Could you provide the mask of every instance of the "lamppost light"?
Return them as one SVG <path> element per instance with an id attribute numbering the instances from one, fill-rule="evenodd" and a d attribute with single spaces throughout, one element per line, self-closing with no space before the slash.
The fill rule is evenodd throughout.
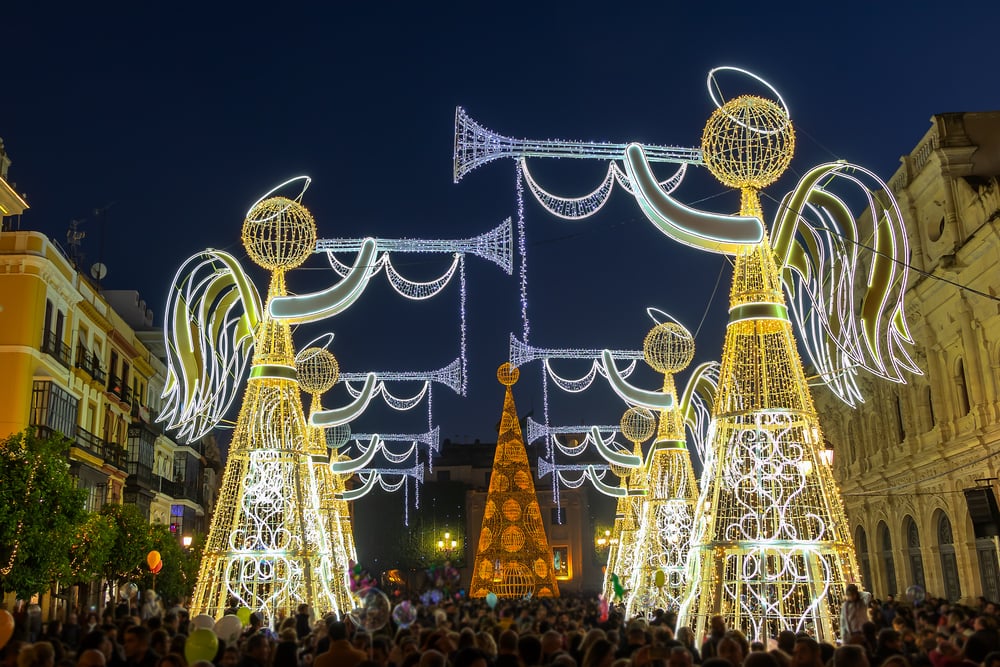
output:
<path id="1" fill-rule="evenodd" d="M 182 538 L 182 544 L 184 548 L 188 548 L 192 545 L 193 540 L 192 536 L 188 535 L 184 535 Z"/>

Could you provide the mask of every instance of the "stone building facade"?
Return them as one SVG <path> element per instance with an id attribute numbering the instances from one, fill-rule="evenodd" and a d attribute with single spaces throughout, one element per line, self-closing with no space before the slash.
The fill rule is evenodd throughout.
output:
<path id="1" fill-rule="evenodd" d="M 1000 112 L 939 114 L 931 118 L 931 127 L 889 182 L 905 217 L 911 249 L 911 271 L 907 297 L 907 319 L 916 343 L 916 359 L 924 374 L 899 385 L 872 379 L 864 381 L 865 403 L 853 411 L 822 390 L 815 392 L 825 434 L 835 453 L 834 472 L 841 487 L 859 558 L 864 586 L 881 598 L 890 593 L 901 596 L 915 583 L 933 594 L 956 600 L 1000 599 L 996 512 L 991 513 L 982 493 L 995 493 L 1000 472 L 1000 177 Z M 967 501 L 966 490 L 976 488 L 977 500 Z"/>

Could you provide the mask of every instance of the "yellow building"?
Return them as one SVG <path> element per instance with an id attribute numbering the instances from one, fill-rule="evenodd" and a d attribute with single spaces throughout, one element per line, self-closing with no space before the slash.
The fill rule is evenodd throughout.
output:
<path id="1" fill-rule="evenodd" d="M 151 521 L 170 525 L 180 536 L 205 530 L 205 487 L 215 488 L 214 470 L 203 470 L 215 447 L 207 442 L 180 447 L 154 422 L 166 375 L 163 363 L 157 358 L 151 313 L 134 292 L 102 292 L 98 284 L 77 268 L 49 238 L 35 231 L 11 231 L 6 224 L 0 232 L 0 378 L 0 438 L 30 427 L 65 435 L 72 442 L 67 453 L 73 475 L 88 493 L 87 507 L 94 512 L 107 502 L 133 502 Z M 0 209 L 7 215 L 20 215 L 27 205 L 0 176 Z M 6 175 L 8 161 L 0 143 L 0 174 Z"/>
<path id="2" fill-rule="evenodd" d="M 997 556 L 1000 516 L 992 499 L 1000 469 L 1000 271 L 1000 112 L 934 115 L 930 129 L 889 182 L 906 219 L 915 270 L 910 277 L 907 318 L 917 344 L 917 362 L 925 373 L 900 386 L 866 378 L 863 389 L 867 401 L 856 410 L 847 409 L 825 392 L 817 392 L 827 437 L 835 450 L 834 472 L 841 486 L 865 585 L 880 598 L 892 592 L 900 596 L 914 583 L 934 595 L 969 601 L 981 595 L 1000 601 L 1000 569 Z"/>

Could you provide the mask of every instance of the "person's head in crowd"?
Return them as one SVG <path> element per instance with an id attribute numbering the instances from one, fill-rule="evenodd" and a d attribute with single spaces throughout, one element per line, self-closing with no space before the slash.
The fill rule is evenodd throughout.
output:
<path id="1" fill-rule="evenodd" d="M 531 666 L 541 664 L 542 652 L 542 644 L 539 638 L 534 635 L 525 635 L 518 638 L 518 654 L 523 664 Z"/>
<path id="2" fill-rule="evenodd" d="M 762 651 L 755 651 L 747 655 L 743 663 L 743 667 L 780 667 L 780 662 L 775 658 L 774 652 Z"/>
<path id="3" fill-rule="evenodd" d="M 164 616 L 162 626 L 169 634 L 173 635 L 178 631 L 179 625 L 179 618 L 177 612 L 169 611 Z"/>
<path id="4" fill-rule="evenodd" d="M 18 667 L 54 667 L 55 663 L 55 651 L 53 645 L 46 641 L 40 641 L 22 647 L 18 655 L 17 661 Z"/>
<path id="5" fill-rule="evenodd" d="M 475 647 L 475 631 L 470 627 L 466 627 L 461 630 L 457 644 L 457 649 L 460 650 Z"/>
<path id="6" fill-rule="evenodd" d="M 169 643 L 170 639 L 169 635 L 165 629 L 160 628 L 150 632 L 149 646 L 152 651 L 158 655 L 163 656 L 169 652 Z"/>
<path id="7" fill-rule="evenodd" d="M 779 632 L 776 639 L 777 647 L 781 650 L 790 655 L 793 653 L 795 646 L 796 636 L 794 632 L 786 629 Z"/>
<path id="8" fill-rule="evenodd" d="M 986 655 L 982 663 L 982 667 L 1000 667 L 1000 651 L 993 651 Z"/>
<path id="9" fill-rule="evenodd" d="M 107 658 L 100 650 L 93 648 L 81 650 L 76 663 L 76 667 L 106 667 L 107 663 Z"/>
<path id="10" fill-rule="evenodd" d="M 161 657 L 157 663 L 156 667 L 188 667 L 186 659 L 182 655 L 176 654 L 168 654 Z"/>
<path id="11" fill-rule="evenodd" d="M 750 652 L 766 651 L 766 645 L 762 642 L 758 641 L 754 641 L 750 643 Z"/>
<path id="12" fill-rule="evenodd" d="M 247 638 L 245 645 L 244 651 L 247 656 L 262 665 L 267 665 L 271 647 L 269 639 L 263 633 L 255 633 Z"/>
<path id="13" fill-rule="evenodd" d="M 828 665 L 832 658 L 837 647 L 833 644 L 828 642 L 822 642 L 819 644 L 820 652 L 820 659 L 823 666 Z"/>
<path id="14" fill-rule="evenodd" d="M 650 650 L 649 655 L 651 659 L 660 657 L 666 652 L 666 661 L 669 667 L 692 667 L 693 661 L 693 657 L 690 651 L 684 646 L 675 646 L 668 649 L 665 647 L 655 647 L 657 650 Z"/>
<path id="15" fill-rule="evenodd" d="M 489 632 L 481 631 L 476 634 L 476 646 L 490 657 L 492 661 L 498 654 L 498 650 L 496 642 L 493 636 Z"/>
<path id="16" fill-rule="evenodd" d="M 887 657 L 881 664 L 880 667 L 911 667 L 909 660 L 902 654 L 898 654 Z"/>
<path id="17" fill-rule="evenodd" d="M 327 623 L 327 634 L 330 640 L 333 641 L 346 640 L 348 636 L 348 632 L 345 623 L 335 620 Z"/>
<path id="18" fill-rule="evenodd" d="M 542 652 L 543 656 L 551 656 L 563 650 L 563 635 L 559 632 L 555 630 L 550 630 L 541 635 Z"/>
<path id="19" fill-rule="evenodd" d="M 298 667 L 297 643 L 294 639 L 290 641 L 283 639 L 274 647 L 272 662 L 272 667 Z M 295 632 L 293 628 L 291 636 L 295 637 Z"/>
<path id="20" fill-rule="evenodd" d="M 966 660 L 978 663 L 982 663 L 985 658 L 989 653 L 998 649 L 996 638 L 992 633 L 983 631 L 981 632 L 974 632 L 966 638 L 962 651 L 962 655 Z"/>
<path id="21" fill-rule="evenodd" d="M 501 633 L 498 640 L 498 655 L 517 655 L 517 648 L 518 636 L 516 632 L 508 629 Z"/>
<path id="22" fill-rule="evenodd" d="M 716 649 L 717 656 L 728 661 L 732 667 L 741 667 L 742 663 L 746 656 L 742 644 L 730 633 L 728 633 L 719 640 Z"/>
<path id="23" fill-rule="evenodd" d="M 709 625 L 710 635 L 712 638 L 719 639 L 725 635 L 727 629 L 724 617 L 720 615 L 715 615 L 710 618 Z"/>
<path id="24" fill-rule="evenodd" d="M 215 667 L 211 661 L 205 660 L 199 660 L 191 663 L 190 667 Z"/>
<path id="25" fill-rule="evenodd" d="M 597 628 L 591 628 L 584 636 L 577 650 L 580 655 L 584 655 L 592 644 L 599 639 L 607 639 L 607 635 L 604 630 Z"/>
<path id="26" fill-rule="evenodd" d="M 830 667 L 871 667 L 863 647 L 859 645 L 850 644 L 846 644 L 839 647 L 835 650 L 832 658 Z"/>
<path id="27" fill-rule="evenodd" d="M 793 667 L 822 667 L 821 652 L 819 643 L 811 637 L 807 636 L 798 636 L 795 640 L 791 654 Z"/>
<path id="28" fill-rule="evenodd" d="M 146 627 L 138 625 L 134 625 L 129 627 L 125 630 L 123 642 L 125 656 L 127 660 L 134 662 L 138 662 L 142 660 L 150 649 L 150 631 Z"/>
<path id="29" fill-rule="evenodd" d="M 482 651 L 474 647 L 465 647 L 456 652 L 451 662 L 452 667 L 490 667 L 488 658 Z"/>
<path id="30" fill-rule="evenodd" d="M 3 667 L 17 667 L 17 662 L 19 653 L 24 646 L 24 642 L 14 639 L 10 639 L 6 645 L 2 649 L 2 663 Z"/>
<path id="31" fill-rule="evenodd" d="M 580 667 L 610 667 L 614 661 L 615 657 L 615 646 L 607 639 L 603 638 L 599 638 L 590 644 L 583 655 Z M 524 665 L 533 665 L 538 663 L 533 663 L 525 662 Z"/>
<path id="32" fill-rule="evenodd" d="M 219 667 L 236 667 L 240 659 L 240 653 L 238 647 L 233 645 L 227 647 L 223 650 L 219 665 Z"/>
<path id="33" fill-rule="evenodd" d="M 418 667 L 446 667 L 447 663 L 446 656 L 435 650 L 431 649 L 423 652 L 418 663 Z"/>
<path id="34" fill-rule="evenodd" d="M 689 648 L 694 647 L 695 637 L 694 631 L 689 626 L 682 626 L 677 629 L 675 637 L 678 642 Z"/>

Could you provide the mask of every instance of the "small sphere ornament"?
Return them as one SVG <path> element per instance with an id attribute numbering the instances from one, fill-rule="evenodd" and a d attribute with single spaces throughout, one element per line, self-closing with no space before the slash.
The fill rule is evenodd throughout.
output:
<path id="1" fill-rule="evenodd" d="M 630 407 L 623 415 L 620 422 L 621 434 L 629 441 L 635 443 L 640 443 L 650 438 L 653 434 L 655 430 L 655 418 L 653 414 L 649 409 L 639 406 L 634 407 Z"/>
<path id="2" fill-rule="evenodd" d="M 282 197 L 272 197 L 259 202 L 248 212 L 242 228 L 242 239 L 247 252 L 251 259 L 260 266 L 271 271 L 292 269 L 302 264 L 314 251 L 317 233 L 315 222 L 310 212 L 298 202 Z"/>
<path id="3" fill-rule="evenodd" d="M 321 394 L 332 388 L 339 378 L 339 365 L 334 355 L 325 348 L 313 347 L 302 351 L 296 358 L 296 370 L 300 387 L 309 394 Z"/>
<path id="4" fill-rule="evenodd" d="M 655 326 L 646 336 L 643 346 L 644 358 L 647 364 L 660 373 L 675 373 L 687 367 L 691 362 L 694 356 L 694 341 L 692 336 L 686 328 L 674 322 L 664 322 Z"/>
<path id="5" fill-rule="evenodd" d="M 788 167 L 794 153 L 795 137 L 793 127 L 785 109 L 775 102 L 758 96 L 742 95 L 723 104 L 711 115 L 703 131 L 702 143 L 703 159 L 710 172 L 725 185 L 732 188 L 759 190 L 776 181 Z"/>
<path id="6" fill-rule="evenodd" d="M 519 380 L 519 369 L 513 366 L 507 361 L 498 368 L 497 375 L 498 381 L 505 386 L 510 387 L 514 385 Z"/>

